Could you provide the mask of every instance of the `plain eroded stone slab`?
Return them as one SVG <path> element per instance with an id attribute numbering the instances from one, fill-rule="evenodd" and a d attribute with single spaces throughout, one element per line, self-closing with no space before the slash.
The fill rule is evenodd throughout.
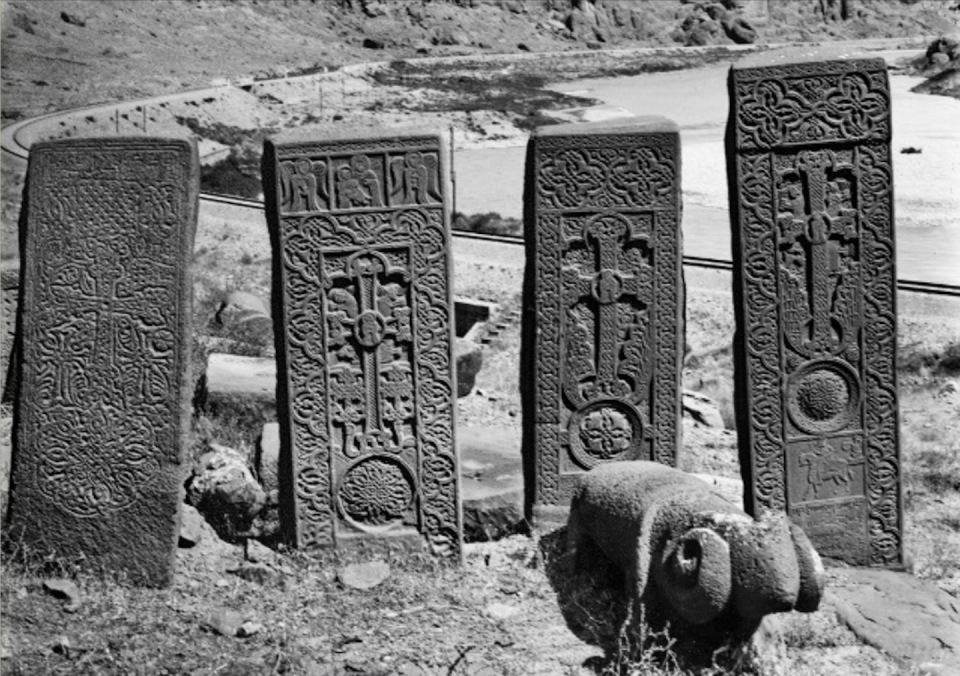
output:
<path id="1" fill-rule="evenodd" d="M 23 286 L 21 291 L 23 344 L 11 508 L 11 525 L 34 549 L 69 561 L 82 557 L 88 565 L 126 574 L 132 582 L 164 586 L 172 581 L 179 523 L 182 451 L 189 426 L 189 326 L 192 292 L 189 271 L 196 222 L 199 167 L 195 143 L 161 138 L 108 138 L 42 142 L 31 147 L 28 181 L 29 209 L 21 237 L 25 244 Z"/>
<path id="2" fill-rule="evenodd" d="M 304 549 L 327 546 L 368 551 L 379 548 L 428 549 L 440 556 L 461 557 L 462 540 L 458 467 L 453 424 L 457 396 L 453 368 L 453 302 L 450 280 L 450 142 L 443 134 L 419 129 L 388 132 L 346 131 L 311 137 L 301 132 L 266 142 L 264 161 L 264 189 L 274 251 L 274 312 L 278 335 L 278 414 L 281 427 L 281 506 L 291 542 Z"/>
<path id="3" fill-rule="evenodd" d="M 651 460 L 676 466 L 680 433 L 680 373 L 683 350 L 683 292 L 680 217 L 680 149 L 677 125 L 665 118 L 647 117 L 614 122 L 553 126 L 535 131 L 528 147 L 526 209 L 527 267 L 524 294 L 523 372 L 525 425 L 524 452 L 527 509 L 533 522 L 562 522 L 578 475 L 610 461 Z"/>
<path id="4" fill-rule="evenodd" d="M 756 514 L 762 509 L 784 510 L 807 532 L 820 554 L 860 565 L 899 567 L 902 563 L 902 517 L 897 413 L 895 260 L 889 88 L 885 61 L 834 50 L 820 52 L 806 48 L 758 55 L 733 65 L 729 82 L 731 101 L 727 155 L 730 188 L 737 334 L 735 346 L 737 425 L 747 511 Z"/>
<path id="5" fill-rule="evenodd" d="M 960 602 L 930 582 L 920 580 L 906 573 L 886 570 L 849 568 L 832 570 L 826 601 L 836 609 L 839 617 L 863 640 L 896 658 L 916 662 L 932 674 L 960 674 Z"/>

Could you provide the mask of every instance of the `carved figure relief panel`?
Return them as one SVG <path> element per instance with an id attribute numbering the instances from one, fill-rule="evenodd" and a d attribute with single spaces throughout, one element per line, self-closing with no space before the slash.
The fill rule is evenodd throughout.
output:
<path id="1" fill-rule="evenodd" d="M 820 553 L 861 565 L 899 566 L 903 557 L 895 366 L 896 316 L 889 93 L 883 60 L 844 58 L 825 60 L 776 54 L 741 62 L 731 70 L 731 120 L 734 250 L 738 300 L 737 395 L 741 456 L 748 502 L 754 509 L 784 509 L 805 529 Z"/>
<path id="2" fill-rule="evenodd" d="M 642 118 L 633 124 L 562 126 L 539 131 L 532 139 L 532 155 L 528 165 L 528 266 L 534 267 L 524 302 L 536 328 L 525 363 L 534 388 L 526 415 L 533 426 L 533 473 L 528 472 L 528 499 L 535 511 L 566 506 L 577 476 L 600 464 L 618 460 L 654 460 L 675 466 L 679 439 L 679 382 L 683 340 L 683 305 L 679 191 L 679 137 L 675 124 L 662 118 Z"/>
<path id="3" fill-rule="evenodd" d="M 107 138 L 43 143 L 31 147 L 24 261 L 22 379 L 17 403 L 19 412 L 12 519 L 24 536 L 63 556 L 82 556 L 147 584 L 164 585 L 172 580 L 179 516 L 182 450 L 189 423 L 188 332 L 192 292 L 188 264 L 192 254 L 199 174 L 196 147 L 192 142 L 155 138 Z"/>
<path id="4" fill-rule="evenodd" d="M 452 371 L 452 310 L 449 249 L 448 162 L 443 137 L 424 133 L 401 133 L 396 136 L 267 143 L 267 164 L 274 177 L 266 177 L 275 254 L 275 301 L 283 330 L 279 332 L 281 415 L 290 463 L 285 497 L 295 543 L 301 547 L 376 547 L 385 542 L 420 548 L 424 542 L 439 556 L 461 556 L 458 466 L 453 437 L 455 394 Z"/>

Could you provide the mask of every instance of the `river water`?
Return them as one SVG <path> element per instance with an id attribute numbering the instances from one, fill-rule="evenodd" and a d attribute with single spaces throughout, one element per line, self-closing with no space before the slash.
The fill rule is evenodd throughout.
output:
<path id="1" fill-rule="evenodd" d="M 893 131 L 893 154 L 898 276 L 904 279 L 960 285 L 960 99 L 911 93 L 909 89 L 922 81 L 918 78 L 895 75 L 891 76 Z M 728 112 L 726 81 L 728 66 L 722 64 L 691 70 L 569 82 L 554 88 L 560 91 L 582 94 L 637 115 L 663 115 L 675 121 L 681 128 L 684 252 L 689 255 L 731 259 L 723 135 Z M 502 216 L 521 217 L 525 149 L 521 147 L 463 150 L 456 152 L 457 210 L 466 213 L 498 211 Z M 922 153 L 900 154 L 904 147 L 917 147 Z"/>

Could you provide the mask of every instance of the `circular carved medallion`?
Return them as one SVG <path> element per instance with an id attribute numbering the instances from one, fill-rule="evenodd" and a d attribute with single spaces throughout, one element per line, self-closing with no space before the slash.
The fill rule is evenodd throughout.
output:
<path id="1" fill-rule="evenodd" d="M 377 455 L 364 457 L 347 469 L 341 480 L 337 495 L 340 513 L 354 525 L 363 530 L 388 527 L 402 520 L 413 501 L 415 492 L 412 474 L 402 461 L 392 456 Z"/>
<path id="2" fill-rule="evenodd" d="M 373 347 L 379 344 L 383 340 L 386 324 L 382 315 L 378 312 L 372 310 L 368 310 L 360 314 L 356 319 L 354 327 L 355 336 L 360 345 L 367 347 Z"/>
<path id="3" fill-rule="evenodd" d="M 609 304 L 614 302 L 620 297 L 623 285 L 619 273 L 615 270 L 605 268 L 597 272 L 594 278 L 592 291 L 595 298 L 600 304 Z"/>
<path id="4" fill-rule="evenodd" d="M 626 459 L 642 437 L 642 423 L 636 411 L 626 403 L 615 400 L 595 401 L 580 410 L 571 417 L 568 429 L 569 444 L 574 459 L 582 466 L 587 469 L 605 462 Z"/>
<path id="5" fill-rule="evenodd" d="M 798 428 L 809 433 L 821 433 L 838 431 L 848 426 L 860 410 L 860 389 L 859 380 L 852 368 L 843 361 L 833 359 L 809 362 L 801 367 L 789 378 L 787 386 L 787 409 L 791 419 Z"/>

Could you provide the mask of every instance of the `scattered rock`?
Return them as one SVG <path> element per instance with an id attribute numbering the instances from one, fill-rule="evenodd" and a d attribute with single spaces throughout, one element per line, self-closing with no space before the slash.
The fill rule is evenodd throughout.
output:
<path id="1" fill-rule="evenodd" d="M 470 394 L 474 386 L 477 375 L 483 364 L 483 349 L 478 343 L 457 337 L 455 341 L 455 355 L 457 375 L 457 396 L 462 397 Z"/>
<path id="2" fill-rule="evenodd" d="M 469 38 L 461 31 L 448 26 L 441 26 L 435 30 L 432 40 L 434 45 L 449 46 L 468 45 L 470 42 Z"/>
<path id="3" fill-rule="evenodd" d="M 247 539 L 245 543 L 245 559 L 252 563 L 257 563 L 272 566 L 278 563 L 278 555 L 275 551 L 258 541 L 253 539 Z"/>
<path id="4" fill-rule="evenodd" d="M 57 578 L 43 581 L 43 589 L 55 598 L 66 601 L 65 606 L 79 605 L 80 599 L 80 591 L 76 584 L 72 581 L 64 579 Z"/>
<path id="5" fill-rule="evenodd" d="M 505 620 L 520 613 L 520 608 L 506 604 L 494 602 L 487 605 L 485 611 L 489 616 L 496 620 Z"/>
<path id="6" fill-rule="evenodd" d="M 60 16 L 61 20 L 68 24 L 75 25 L 79 27 L 86 27 L 86 21 L 76 16 L 65 11 L 61 11 Z"/>
<path id="7" fill-rule="evenodd" d="M 237 630 L 236 635 L 241 638 L 246 638 L 254 636 L 262 631 L 264 627 L 261 623 L 253 621 L 246 621 Z"/>
<path id="8" fill-rule="evenodd" d="M 957 393 L 960 388 L 958 385 L 957 381 L 949 380 L 944 383 L 940 389 L 939 388 L 938 394 L 943 395 L 947 395 Z"/>
<path id="9" fill-rule="evenodd" d="M 182 504 L 180 514 L 179 548 L 190 548 L 195 546 L 201 542 L 203 537 L 203 527 L 204 521 L 203 517 L 196 508 L 188 504 Z"/>
<path id="10" fill-rule="evenodd" d="M 340 569 L 337 574 L 339 580 L 344 586 L 362 590 L 368 590 L 380 584 L 390 576 L 390 566 L 384 561 L 373 561 L 371 562 L 350 564 Z"/>
<path id="11" fill-rule="evenodd" d="M 240 612 L 230 609 L 223 608 L 212 613 L 208 618 L 206 622 L 206 626 L 218 634 L 223 636 L 232 637 L 236 636 L 240 628 L 244 623 L 244 617 Z"/>
<path id="12" fill-rule="evenodd" d="M 267 585 L 281 578 L 279 573 L 274 569 L 262 564 L 242 564 L 240 566 L 228 569 L 228 572 L 249 582 L 253 582 L 260 585 Z"/>
<path id="13" fill-rule="evenodd" d="M 254 519 L 265 506 L 266 496 L 247 466 L 245 458 L 237 451 L 218 444 L 209 444 L 210 451 L 203 455 L 197 463 L 187 489 L 187 501 L 197 508 L 220 536 L 227 540 L 234 540 L 249 530 Z"/>
<path id="14" fill-rule="evenodd" d="M 376 50 L 381 50 L 385 48 L 385 42 L 381 39 L 366 37 L 363 41 L 362 45 L 364 48 Z"/>
<path id="15" fill-rule="evenodd" d="M 726 427 L 718 405 L 710 398 L 698 392 L 687 390 L 683 390 L 682 395 L 682 412 L 689 415 L 696 421 L 711 428 L 722 429 Z"/>

